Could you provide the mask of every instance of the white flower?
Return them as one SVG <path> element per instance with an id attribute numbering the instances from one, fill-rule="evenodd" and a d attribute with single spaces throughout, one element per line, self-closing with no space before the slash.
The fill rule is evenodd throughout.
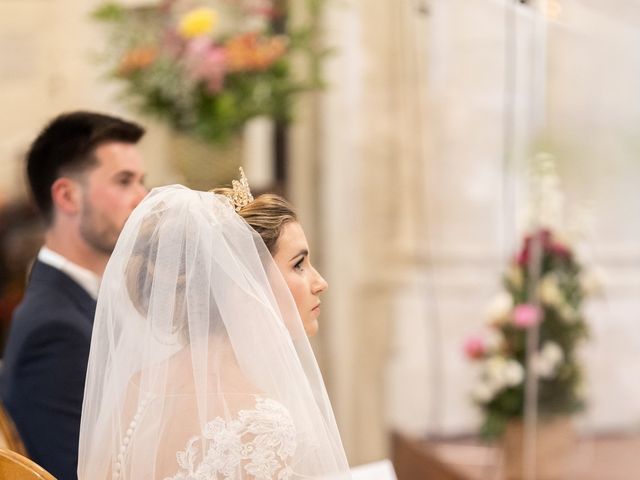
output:
<path id="1" fill-rule="evenodd" d="M 473 389 L 471 393 L 472 398 L 476 401 L 480 403 L 487 403 L 492 400 L 496 392 L 488 383 L 484 382 L 479 382 Z"/>
<path id="2" fill-rule="evenodd" d="M 564 358 L 564 354 L 561 347 L 557 343 L 550 341 L 546 341 L 541 350 L 541 356 L 548 360 L 548 361 L 553 362 L 558 365 L 562 362 Z"/>
<path id="3" fill-rule="evenodd" d="M 553 377 L 555 373 L 555 369 L 553 364 L 547 361 L 543 358 L 539 356 L 535 356 L 533 360 L 534 370 L 539 377 L 547 379 Z"/>
<path id="4" fill-rule="evenodd" d="M 535 156 L 530 177 L 530 198 L 528 223 L 532 226 L 545 226 L 553 230 L 559 230 L 563 224 L 563 214 L 564 196 L 561 189 L 559 176 L 557 172 L 555 157 L 551 154 L 546 152 L 539 152 Z"/>
<path id="5" fill-rule="evenodd" d="M 538 376 L 542 378 L 553 378 L 557 373 L 558 368 L 562 363 L 564 359 L 564 354 L 560 346 L 556 342 L 547 341 L 536 355 L 533 360 L 534 369 Z"/>
<path id="6" fill-rule="evenodd" d="M 497 391 L 501 389 L 505 386 L 504 377 L 504 371 L 506 364 L 506 360 L 501 356 L 494 356 L 489 358 L 484 362 L 483 369 L 486 380 L 490 386 L 492 388 Z"/>
<path id="7" fill-rule="evenodd" d="M 515 360 L 510 359 L 508 360 L 501 356 L 495 356 L 486 360 L 483 368 L 486 381 L 493 390 L 498 391 L 506 387 L 511 387 L 519 385 L 524 380 L 524 370 L 521 364 Z"/>
<path id="8" fill-rule="evenodd" d="M 525 374 L 524 369 L 518 361 L 514 360 L 507 360 L 504 371 L 504 377 L 505 381 L 508 386 L 513 387 L 518 385 L 522 383 Z"/>
<path id="9" fill-rule="evenodd" d="M 542 278 L 538 287 L 538 292 L 540 299 L 544 304 L 555 307 L 561 307 L 565 302 L 562 292 L 559 287 L 559 282 L 557 277 L 554 273 L 549 273 Z"/>
<path id="10" fill-rule="evenodd" d="M 507 281 L 513 288 L 518 289 L 522 289 L 524 282 L 524 277 L 521 268 L 516 265 L 512 265 L 506 270 L 505 277 Z"/>
<path id="11" fill-rule="evenodd" d="M 487 307 L 485 315 L 489 324 L 494 325 L 500 325 L 507 322 L 510 317 L 510 313 L 513 306 L 513 299 L 507 292 L 501 292 L 493 298 Z"/>

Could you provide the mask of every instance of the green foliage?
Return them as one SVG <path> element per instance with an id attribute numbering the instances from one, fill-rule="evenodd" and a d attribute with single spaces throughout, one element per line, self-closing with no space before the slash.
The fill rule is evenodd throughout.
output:
<path id="1" fill-rule="evenodd" d="M 124 8 L 120 5 L 116 3 L 112 2 L 107 2 L 96 8 L 92 13 L 92 15 L 95 20 L 107 22 L 116 22 L 120 21 L 124 18 L 125 14 Z"/>

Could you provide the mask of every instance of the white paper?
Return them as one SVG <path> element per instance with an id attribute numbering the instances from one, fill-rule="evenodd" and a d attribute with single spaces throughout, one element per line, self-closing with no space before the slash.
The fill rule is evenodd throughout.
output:
<path id="1" fill-rule="evenodd" d="M 390 460 L 387 459 L 366 464 L 351 469 L 352 477 L 353 480 L 397 480 L 393 466 Z"/>

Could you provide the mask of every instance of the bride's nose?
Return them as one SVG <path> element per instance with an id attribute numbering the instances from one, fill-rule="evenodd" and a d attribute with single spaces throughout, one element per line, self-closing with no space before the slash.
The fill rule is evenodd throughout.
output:
<path id="1" fill-rule="evenodd" d="M 326 280 L 320 275 L 318 271 L 314 269 L 314 273 L 315 277 L 312 286 L 312 291 L 316 296 L 323 292 L 328 288 L 328 284 Z"/>

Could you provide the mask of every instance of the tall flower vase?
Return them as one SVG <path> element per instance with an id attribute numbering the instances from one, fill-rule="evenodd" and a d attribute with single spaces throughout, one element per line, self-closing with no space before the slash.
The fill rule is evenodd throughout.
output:
<path id="1" fill-rule="evenodd" d="M 224 144 L 211 144 L 185 133 L 173 133 L 169 141 L 169 154 L 174 167 L 185 185 L 193 189 L 205 191 L 223 185 L 230 185 L 232 179 L 236 178 L 238 174 L 238 167 L 242 165 L 243 149 L 242 135 L 236 135 Z"/>
<path id="2" fill-rule="evenodd" d="M 541 421 L 538 425 L 536 434 L 534 463 L 535 467 L 534 475 L 529 471 L 527 476 L 523 467 L 526 460 L 524 453 L 524 425 L 522 421 L 512 421 L 508 423 L 503 439 L 504 468 L 506 480 L 569 480 L 570 476 L 569 468 L 571 455 L 576 441 L 575 429 L 571 417 L 563 416 Z"/>

